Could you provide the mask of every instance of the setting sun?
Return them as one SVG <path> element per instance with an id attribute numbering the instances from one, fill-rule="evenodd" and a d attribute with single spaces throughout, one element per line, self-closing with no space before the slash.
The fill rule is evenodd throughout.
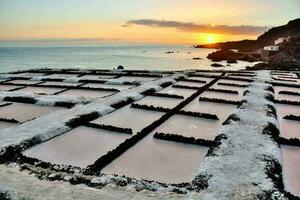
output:
<path id="1" fill-rule="evenodd" d="M 210 35 L 207 39 L 208 44 L 209 43 L 213 43 L 214 42 L 214 38 L 211 36 Z"/>

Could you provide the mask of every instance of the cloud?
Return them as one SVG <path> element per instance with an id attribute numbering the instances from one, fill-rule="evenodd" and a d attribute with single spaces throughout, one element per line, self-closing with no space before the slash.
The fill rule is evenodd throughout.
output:
<path id="1" fill-rule="evenodd" d="M 223 25 L 198 24 L 192 23 L 188 23 L 176 21 L 157 20 L 153 19 L 140 19 L 138 20 L 132 20 L 123 25 L 123 27 L 129 27 L 132 25 L 141 25 L 160 28 L 174 28 L 182 31 L 189 32 L 209 33 L 230 34 L 238 34 L 242 35 L 244 34 L 251 35 L 255 35 L 260 34 L 269 29 L 269 27 L 265 26 L 242 25 L 237 26 Z"/>

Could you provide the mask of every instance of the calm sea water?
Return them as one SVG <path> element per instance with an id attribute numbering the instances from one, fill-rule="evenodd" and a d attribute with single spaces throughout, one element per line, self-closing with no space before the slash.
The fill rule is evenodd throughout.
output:
<path id="1" fill-rule="evenodd" d="M 212 62 L 206 58 L 207 54 L 211 52 L 211 49 L 196 49 L 191 46 L 167 45 L 148 45 L 102 44 L 103 45 L 89 46 L 41 46 L 19 47 L 12 46 L 10 47 L 0 47 L 0 72 L 48 67 L 49 68 L 83 68 L 106 69 L 112 69 L 119 65 L 123 65 L 127 69 L 165 70 L 196 69 L 215 69 L 210 66 Z M 239 62 L 238 64 L 234 64 L 230 67 L 226 67 L 226 69 L 241 69 L 252 64 L 245 62 Z M 202 60 L 193 60 L 193 57 L 200 57 Z M 174 51 L 174 53 L 167 54 L 166 51 Z"/>

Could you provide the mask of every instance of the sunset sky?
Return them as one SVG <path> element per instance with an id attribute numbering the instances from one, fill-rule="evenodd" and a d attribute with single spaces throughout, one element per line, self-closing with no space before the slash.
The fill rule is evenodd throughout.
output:
<path id="1" fill-rule="evenodd" d="M 189 44 L 215 42 L 221 41 L 245 39 L 253 39 L 271 27 L 285 24 L 290 20 L 300 17 L 300 0 L 206 0 L 125 0 L 4 0 L 0 0 L 0 40 L 4 41 L 11 40 L 23 40 L 51 42 L 65 41 L 80 42 L 93 41 L 106 42 L 168 43 Z"/>

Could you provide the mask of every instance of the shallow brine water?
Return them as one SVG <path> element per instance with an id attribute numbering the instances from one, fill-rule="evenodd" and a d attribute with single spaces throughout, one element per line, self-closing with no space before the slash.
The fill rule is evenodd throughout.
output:
<path id="1" fill-rule="evenodd" d="M 235 101 L 239 101 L 241 100 L 241 96 L 237 94 L 226 93 L 222 92 L 206 91 L 202 93 L 199 97 L 213 98 L 227 100 Z"/>
<path id="2" fill-rule="evenodd" d="M 198 98 L 195 98 L 195 99 L 183 108 L 182 110 L 196 112 L 213 114 L 217 115 L 221 123 L 225 121 L 233 111 L 236 107 L 235 105 L 226 104 L 220 103 L 211 102 L 199 101 Z"/>
<path id="3" fill-rule="evenodd" d="M 10 122 L 0 121 L 0 129 L 11 127 L 16 125 L 19 123 L 14 123 Z"/>
<path id="4" fill-rule="evenodd" d="M 296 138 L 300 139 L 300 122 L 295 120 L 291 120 L 285 119 L 282 118 L 288 115 L 293 115 L 300 116 L 300 106 L 295 106 L 283 104 L 276 104 L 276 106 L 278 117 L 280 124 L 280 131 L 282 136 L 288 139 L 292 138 Z"/>
<path id="5" fill-rule="evenodd" d="M 197 139 L 201 139 L 212 140 L 214 139 L 220 126 L 220 122 L 216 120 L 207 119 L 201 118 L 182 115 L 174 115 L 169 119 L 157 128 L 156 127 L 155 132 L 159 132 L 175 134 L 180 135 L 187 137 L 193 137 Z"/>
<path id="6" fill-rule="evenodd" d="M 52 86 L 77 86 L 83 84 L 81 83 L 74 83 L 66 82 L 52 81 L 47 81 L 39 85 Z"/>
<path id="7" fill-rule="evenodd" d="M 83 79 L 111 79 L 117 77 L 113 75 L 85 75 L 80 77 Z"/>
<path id="8" fill-rule="evenodd" d="M 166 183 L 172 183 L 191 182 L 196 175 L 198 167 L 206 154 L 209 148 L 195 145 L 190 145 L 156 139 L 153 138 L 153 132 L 132 147 L 102 170 L 103 173 L 124 175 L 141 179 L 153 180 Z"/>
<path id="9" fill-rule="evenodd" d="M 21 86 L 7 85 L 0 85 L 0 91 L 7 91 L 15 89 Z"/>
<path id="10" fill-rule="evenodd" d="M 206 83 L 207 83 L 213 80 L 215 78 L 201 77 L 190 77 L 187 79 L 195 80 L 199 80 L 206 81 Z"/>
<path id="11" fill-rule="evenodd" d="M 244 92 L 246 88 L 242 87 L 229 86 L 225 85 L 219 85 L 218 83 L 223 82 L 219 80 L 219 81 L 211 86 L 210 88 L 218 89 L 231 90 L 236 91 L 238 92 L 240 97 L 242 97 L 243 93 Z"/>
<path id="12" fill-rule="evenodd" d="M 64 88 L 58 88 L 42 87 L 32 87 L 28 86 L 24 88 L 17 91 L 26 92 L 38 94 L 41 94 L 52 95 L 56 93 L 64 90 Z"/>
<path id="13" fill-rule="evenodd" d="M 20 84 L 32 85 L 42 82 L 40 81 L 23 80 L 11 80 L 13 81 L 9 81 L 6 83 Z"/>
<path id="14" fill-rule="evenodd" d="M 129 105 L 122 108 L 111 113 L 103 116 L 91 122 L 99 124 L 111 125 L 124 128 L 129 128 L 133 129 L 134 133 L 141 131 L 143 128 L 149 125 L 153 122 L 159 119 L 164 113 L 162 112 L 151 111 L 133 108 L 132 109 Z"/>
<path id="15" fill-rule="evenodd" d="M 65 96 L 74 96 L 78 97 L 95 98 L 101 98 L 115 93 L 116 92 L 106 91 L 101 91 L 81 89 L 70 89 L 61 93 L 60 94 L 60 95 Z"/>
<path id="16" fill-rule="evenodd" d="M 293 115 L 300 116 L 300 106 L 292 105 L 283 104 L 277 103 L 276 105 L 277 113 L 280 119 L 281 118 L 282 118 L 287 115 Z"/>
<path id="17" fill-rule="evenodd" d="M 23 152 L 24 155 L 35 158 L 45 161 L 57 164 L 63 164 L 84 167 L 94 163 L 97 159 L 104 155 L 109 151 L 115 148 L 126 139 L 131 136 L 125 134 L 119 133 L 103 130 L 80 126 L 66 133 L 41 144 L 35 146 Z"/>
<path id="18" fill-rule="evenodd" d="M 135 103 L 149 105 L 152 105 L 156 107 L 170 108 L 171 109 L 178 105 L 179 103 L 183 101 L 183 99 L 179 99 L 163 97 L 149 96 L 147 96 L 145 97 Z"/>
<path id="19" fill-rule="evenodd" d="M 142 81 L 140 82 L 152 81 L 161 77 L 148 77 L 132 76 L 122 76 L 118 78 L 117 79 L 117 80 L 128 81 Z"/>
<path id="20" fill-rule="evenodd" d="M 227 83 L 238 84 L 243 85 L 247 85 L 250 83 L 247 81 L 234 80 L 222 79 L 221 79 L 217 82 Z"/>
<path id="21" fill-rule="evenodd" d="M 281 145 L 282 152 L 283 158 L 283 178 L 285 186 L 285 189 L 295 195 L 300 197 L 300 172 L 299 168 L 300 164 L 300 147 L 296 147 L 284 145 Z"/>
<path id="22" fill-rule="evenodd" d="M 136 86 L 132 85 L 118 85 L 108 84 L 92 83 L 87 83 L 87 84 L 80 86 L 83 88 L 87 87 L 87 88 L 91 87 L 89 88 L 112 88 L 120 90 L 123 90 L 128 89 Z"/>
<path id="23" fill-rule="evenodd" d="M 205 83 L 190 82 L 186 81 L 180 81 L 175 84 L 177 85 L 181 85 L 195 87 L 201 87 L 205 85 Z"/>
<path id="24" fill-rule="evenodd" d="M 64 109 L 60 107 L 55 107 L 41 106 L 32 104 L 18 103 L 13 103 L 13 104 L 2 107 L 0 107 L 0 118 L 11 119 L 15 119 L 20 122 L 22 122 L 33 119 L 57 110 Z"/>
<path id="25" fill-rule="evenodd" d="M 80 74 L 66 74 L 60 73 L 62 74 L 58 73 L 56 73 L 54 74 L 48 75 L 47 78 L 49 77 L 50 78 L 64 78 L 62 79 L 69 78 L 74 78 L 78 76 Z"/>
<path id="26" fill-rule="evenodd" d="M 189 97 L 190 96 L 198 90 L 191 89 L 175 88 L 171 86 L 170 86 L 166 88 L 163 88 L 165 89 L 159 91 L 158 93 L 164 93 L 171 94 L 180 95 L 184 97 L 185 98 Z"/>

